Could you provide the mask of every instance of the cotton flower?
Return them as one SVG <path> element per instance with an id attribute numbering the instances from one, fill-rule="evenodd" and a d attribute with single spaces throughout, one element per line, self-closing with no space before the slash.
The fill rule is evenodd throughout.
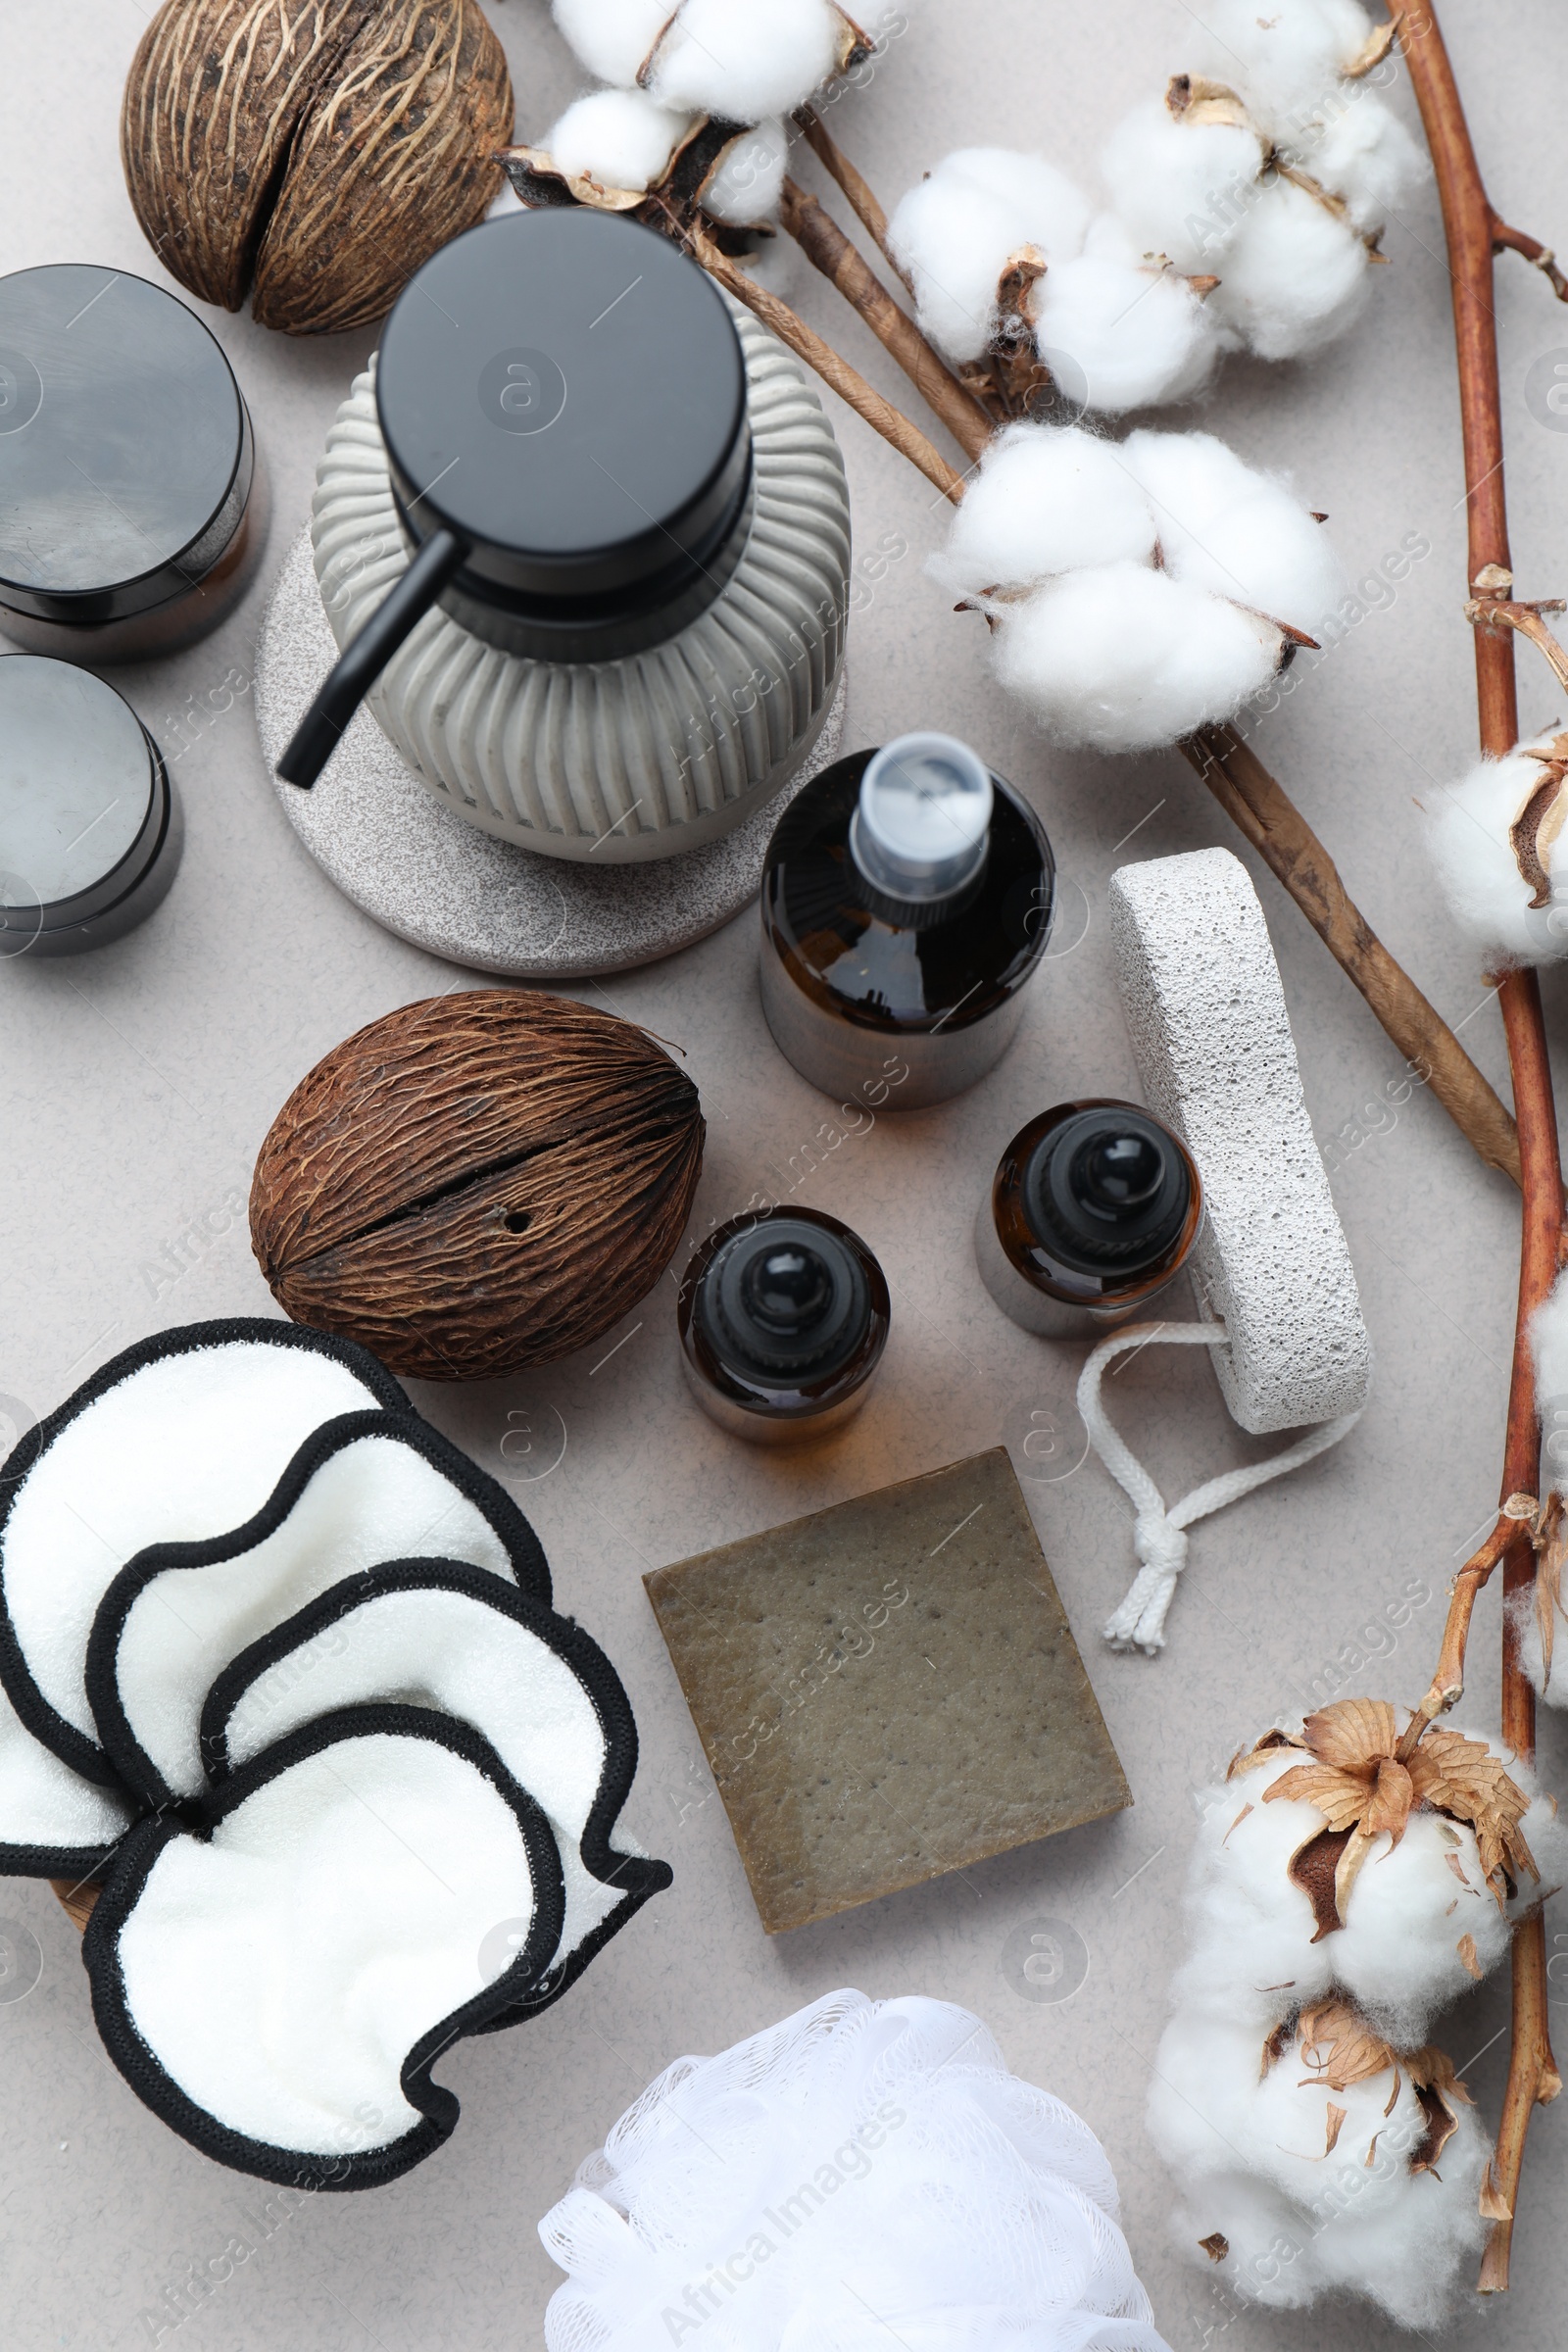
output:
<path id="1" fill-rule="evenodd" d="M 777 211 L 788 163 L 788 140 L 782 121 L 773 119 L 760 122 L 732 142 L 702 193 L 702 208 L 711 217 L 735 227 L 754 226 Z"/>
<path id="2" fill-rule="evenodd" d="M 696 2337 L 703 2352 L 868 2352 L 895 2340 L 926 2352 L 963 2352 L 978 2344 L 1029 2346 L 1029 2352 L 1166 2352 L 1118 2225 L 1116 2186 L 1103 2153 L 1085 2124 L 1060 2102 L 1010 2075 L 987 2030 L 965 2011 L 919 1996 L 876 2002 L 840 1990 L 714 2058 L 681 2058 L 642 2093 L 539 2227 L 544 2247 L 568 2276 L 545 2314 L 546 2352 L 640 2352 Z"/>
<path id="3" fill-rule="evenodd" d="M 1195 20 L 1191 64 L 1201 73 L 1240 89 L 1270 137 L 1289 136 L 1301 112 L 1341 85 L 1366 53 L 1375 27 L 1356 0 L 1277 0 L 1266 10 L 1254 0 L 1196 0 L 1190 12 Z"/>
<path id="4" fill-rule="evenodd" d="M 998 326 L 999 285 L 1011 258 L 1032 249 L 1048 266 L 1072 261 L 1082 250 L 1092 209 L 1080 189 L 1042 158 L 999 149 L 969 149 L 954 153 L 903 199 L 891 221 L 891 244 L 914 285 L 922 330 L 956 365 L 982 359 Z"/>
<path id="5" fill-rule="evenodd" d="M 1173 2234 L 1190 2263 L 1216 2270 L 1237 2296 L 1274 2308 L 1300 2307 L 1331 2287 L 1350 2288 L 1377 2302 L 1406 2328 L 1438 2326 L 1446 2315 L 1460 2270 L 1481 2246 L 1489 2226 L 1479 2209 L 1492 2150 L 1450 2064 L 1437 2050 L 1399 2051 L 1380 2044 L 1347 2004 L 1327 2003 L 1293 2020 L 1290 2030 L 1265 2046 L 1245 2026 L 1179 2013 L 1167 2028 L 1154 2064 L 1149 2114 L 1150 2136 L 1182 2186 Z"/>
<path id="6" fill-rule="evenodd" d="M 998 437 L 958 514 L 948 551 L 931 565 L 937 577 L 977 604 L 993 626 L 993 662 L 1001 683 L 1031 706 L 1056 740 L 1116 753 L 1172 743 L 1205 722 L 1230 716 L 1281 667 L 1294 632 L 1304 638 L 1338 593 L 1338 570 L 1316 524 L 1282 486 L 1252 471 L 1210 436 L 1137 433 L 1120 449 L 1078 428 L 1020 424 Z"/>
<path id="7" fill-rule="evenodd" d="M 1554 1707 L 1568 1707 L 1568 1647 L 1562 1591 L 1565 1550 L 1564 1520 L 1556 1514 L 1547 1520 L 1546 1541 L 1539 1559 L 1535 1586 L 1521 1591 L 1509 1605 L 1523 1670 L 1540 1696 Z M 1568 1274 L 1562 1274 L 1532 1319 L 1529 1336 L 1535 1363 L 1537 1405 L 1542 1437 L 1542 1487 L 1560 1514 L 1568 1487 Z"/>
<path id="8" fill-rule="evenodd" d="M 1568 858 L 1558 851 L 1568 801 L 1568 737 L 1539 738 L 1502 759 L 1484 760 L 1425 809 L 1427 846 L 1451 915 L 1461 933 L 1492 966 L 1543 964 L 1568 954 Z"/>
<path id="9" fill-rule="evenodd" d="M 1113 132 L 1102 157 L 1102 172 L 1113 210 L 1138 245 L 1185 271 L 1218 276 L 1209 304 L 1215 335 L 1275 362 L 1309 355 L 1350 328 L 1368 297 L 1371 252 L 1391 212 L 1427 175 L 1427 162 L 1407 128 L 1360 75 L 1377 53 L 1370 22 L 1354 0 L 1281 0 L 1266 16 L 1250 0 L 1211 0 L 1195 13 L 1200 26 L 1191 72 L 1171 82 L 1164 104 L 1145 102 Z"/>
<path id="10" fill-rule="evenodd" d="M 1189 1951 L 1172 1984 L 1173 2014 L 1154 2063 L 1150 2134 L 1180 2184 L 1173 2238 L 1193 2264 L 1215 2267 L 1236 2296 L 1273 2308 L 1299 2308 L 1335 2287 L 1359 2291 L 1410 2328 L 1442 2323 L 1462 2265 L 1479 2246 L 1497 2208 L 1489 2147 L 1450 2061 L 1425 2038 L 1436 2011 L 1504 1959 L 1513 1922 L 1562 1882 L 1568 1838 L 1528 1774 L 1480 1739 L 1435 1725 L 1404 1754 L 1393 1706 L 1364 1698 L 1332 1704 L 1236 1757 L 1226 1781 L 1199 1793 L 1202 1822 L 1188 1887 Z"/>
<path id="11" fill-rule="evenodd" d="M 664 106 L 749 124 L 785 113 L 808 100 L 845 61 L 853 34 L 848 18 L 828 0 L 682 0 L 672 8 L 669 0 L 554 0 L 555 20 L 582 62 L 605 81 L 628 88 L 639 81 Z M 857 18 L 857 27 L 874 39 L 889 31 L 896 10 L 879 5 L 869 24 Z"/>
<path id="12" fill-rule="evenodd" d="M 1107 416 L 1185 399 L 1199 391 L 1211 375 L 1220 350 L 1214 320 L 1200 293 L 1181 274 L 1162 266 L 1149 267 L 1134 253 L 1120 224 L 1107 219 L 1094 224 L 1086 252 L 1049 270 L 1037 289 L 1031 317 L 1036 350 L 1070 399 Z"/>
<path id="13" fill-rule="evenodd" d="M 643 191 L 664 179 L 674 153 L 691 127 L 691 117 L 665 109 L 639 90 L 605 89 L 581 99 L 568 108 L 542 143 L 562 176 L 590 178 L 602 188 Z"/>

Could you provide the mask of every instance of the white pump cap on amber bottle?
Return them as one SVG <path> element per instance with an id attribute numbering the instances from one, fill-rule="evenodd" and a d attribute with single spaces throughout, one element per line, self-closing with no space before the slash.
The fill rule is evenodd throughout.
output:
<path id="1" fill-rule="evenodd" d="M 850 836 L 851 854 L 860 872 L 873 887 L 899 901 L 927 906 L 951 898 L 971 883 L 985 861 L 995 793 L 989 768 L 967 745 L 939 733 L 914 733 L 894 740 L 876 753 L 865 769 Z"/>

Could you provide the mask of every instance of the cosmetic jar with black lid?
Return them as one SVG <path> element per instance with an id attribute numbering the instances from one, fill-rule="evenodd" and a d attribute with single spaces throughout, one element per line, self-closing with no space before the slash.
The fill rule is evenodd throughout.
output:
<path id="1" fill-rule="evenodd" d="M 681 1286 L 678 1324 L 686 1376 L 705 1410 L 727 1432 L 755 1443 L 781 1444 L 818 1437 L 840 1426 L 863 1405 L 889 1337 L 890 1301 L 886 1280 L 873 1254 L 851 1229 L 824 1213 L 801 1209 L 741 1216 L 715 1230 L 694 1255 Z"/>
<path id="2" fill-rule="evenodd" d="M 185 304 L 138 277 L 91 265 L 45 266 L 0 277 L 0 632 L 30 651 L 93 664 L 160 656 L 187 645 L 218 625 L 249 583 L 265 540 L 265 493 L 248 411 L 220 346 Z"/>
<path id="3" fill-rule="evenodd" d="M 1006 1148 L 976 1219 L 975 1248 L 981 1274 L 998 1306 L 1024 1329 L 1054 1339 L 1096 1336 L 1147 1309 L 1189 1261 L 1202 1224 L 1202 1190 L 1198 1168 L 1183 1144 L 1146 1109 L 1108 1099 L 1056 1105 L 1026 1125 Z"/>
<path id="4" fill-rule="evenodd" d="M 159 748 L 127 704 L 110 685 L 78 666 L 27 654 L 0 657 L 0 958 L 74 955 L 121 937 L 141 922 L 166 896 L 177 867 L 183 836 L 178 803 Z"/>

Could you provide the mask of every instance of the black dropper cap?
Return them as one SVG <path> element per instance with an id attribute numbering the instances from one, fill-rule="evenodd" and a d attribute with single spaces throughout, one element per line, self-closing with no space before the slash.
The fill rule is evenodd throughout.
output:
<path id="1" fill-rule="evenodd" d="M 1025 1169 L 1022 1190 L 1025 1214 L 1041 1246 L 1076 1272 L 1137 1275 L 1159 1262 L 1179 1237 L 1191 1208 L 1192 1187 L 1184 1156 L 1167 1131 L 1147 1114 L 1128 1104 L 1110 1103 L 1084 1109 L 1054 1127 L 1041 1141 Z"/>
<path id="2" fill-rule="evenodd" d="M 761 1387 L 788 1387 L 829 1378 L 847 1364 L 863 1343 L 870 1313 L 869 1286 L 856 1252 L 827 1226 L 800 1218 L 768 1217 L 723 1246 L 705 1271 L 694 1305 L 695 1318 L 706 1341 L 726 1369 Z"/>

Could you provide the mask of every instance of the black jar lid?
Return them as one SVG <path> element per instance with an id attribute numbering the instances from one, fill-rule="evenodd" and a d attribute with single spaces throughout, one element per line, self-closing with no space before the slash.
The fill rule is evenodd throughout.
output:
<path id="1" fill-rule="evenodd" d="M 1133 1276 L 1158 1263 L 1179 1237 L 1192 1204 L 1192 1186 L 1184 1153 L 1161 1123 L 1131 1104 L 1105 1102 L 1083 1108 L 1051 1128 L 1033 1152 L 1022 1177 L 1024 1213 L 1042 1248 L 1074 1271 Z"/>
<path id="2" fill-rule="evenodd" d="M 785 1388 L 827 1379 L 846 1365 L 863 1344 L 871 1309 L 869 1286 L 861 1259 L 846 1231 L 824 1219 L 774 1213 L 736 1234 L 720 1248 L 705 1271 L 694 1305 L 695 1318 L 710 1347 L 727 1370 L 762 1388 Z"/>
<path id="3" fill-rule="evenodd" d="M 738 335 L 721 298 L 703 270 L 659 234 L 611 214 L 544 208 L 483 223 L 443 247 L 411 280 L 388 318 L 377 361 L 376 402 L 400 514 L 416 543 L 446 528 L 467 547 L 458 593 L 546 620 L 556 613 L 570 625 L 664 606 L 681 596 L 735 535 L 751 483 L 746 371 Z"/>
<path id="4" fill-rule="evenodd" d="M 248 418 L 227 360 L 210 332 L 184 304 L 138 277 L 98 267 L 73 264 L 42 267 L 0 277 L 0 605 L 46 619 L 88 625 L 143 613 L 188 591 L 223 553 L 243 513 L 253 463 Z"/>
<path id="5" fill-rule="evenodd" d="M 157 750 L 133 710 L 110 685 L 75 664 L 32 655 L 0 656 L 0 935 L 13 942 L 76 927 L 103 913 L 132 890 L 156 855 L 165 827 L 167 790 Z"/>

